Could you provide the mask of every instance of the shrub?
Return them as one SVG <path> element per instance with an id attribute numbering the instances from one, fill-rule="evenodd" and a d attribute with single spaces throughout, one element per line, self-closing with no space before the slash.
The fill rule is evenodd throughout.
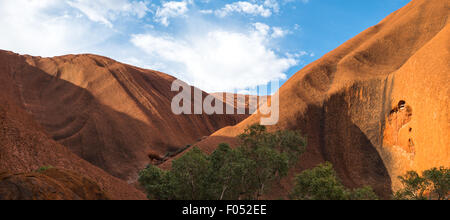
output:
<path id="1" fill-rule="evenodd" d="M 43 166 L 39 168 L 34 172 L 40 173 L 45 172 L 47 170 L 55 168 L 51 166 Z"/>
<path id="2" fill-rule="evenodd" d="M 425 171 L 420 175 L 414 171 L 409 171 L 403 176 L 398 177 L 404 187 L 398 191 L 394 195 L 394 199 L 401 200 L 448 200 L 449 198 L 450 174 L 450 170 L 443 167 L 438 168 L 433 168 Z"/>
<path id="3" fill-rule="evenodd" d="M 149 166 L 139 173 L 139 182 L 146 190 L 149 198 L 156 199 L 200 200 L 245 199 L 259 199 L 270 186 L 272 182 L 286 175 L 291 165 L 295 164 L 299 155 L 306 149 L 306 139 L 301 136 L 299 132 L 289 131 L 282 131 L 274 133 L 268 133 L 265 126 L 253 125 L 247 129 L 239 137 L 241 145 L 233 150 L 228 144 L 220 144 L 216 150 L 210 155 L 206 155 L 202 151 L 195 147 L 178 159 L 174 160 L 170 171 L 163 171 L 154 166 Z"/>
<path id="4" fill-rule="evenodd" d="M 374 200 L 378 199 L 371 187 L 367 186 L 352 190 L 347 189 L 340 181 L 331 163 L 327 162 L 309 170 L 307 170 L 299 174 L 295 179 L 295 186 L 291 195 L 291 199 L 302 200 Z"/>

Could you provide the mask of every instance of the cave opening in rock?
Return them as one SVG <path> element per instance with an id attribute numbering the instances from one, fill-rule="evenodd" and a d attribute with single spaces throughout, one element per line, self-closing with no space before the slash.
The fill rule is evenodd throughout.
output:
<path id="1" fill-rule="evenodd" d="M 402 100 L 400 101 L 399 101 L 398 105 L 398 109 L 401 110 L 405 108 L 406 106 L 406 101 Z"/>

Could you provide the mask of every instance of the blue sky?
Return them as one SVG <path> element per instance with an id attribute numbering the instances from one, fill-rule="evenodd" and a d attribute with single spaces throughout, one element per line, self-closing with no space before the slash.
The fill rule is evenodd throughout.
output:
<path id="1" fill-rule="evenodd" d="M 0 38 L 0 49 L 39 56 L 54 56 L 67 54 L 92 53 L 107 56 L 123 62 L 168 73 L 209 92 L 225 91 L 230 92 L 245 92 L 259 85 L 264 85 L 273 80 L 278 80 L 282 83 L 300 69 L 369 27 L 376 24 L 389 14 L 407 4 L 409 0 L 245 0 L 238 1 L 228 0 L 178 0 L 172 1 L 142 0 L 0 0 L 0 24 L 2 31 Z"/>

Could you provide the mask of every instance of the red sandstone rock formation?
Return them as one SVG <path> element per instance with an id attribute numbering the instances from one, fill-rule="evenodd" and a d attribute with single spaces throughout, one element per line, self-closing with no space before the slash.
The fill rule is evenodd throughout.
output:
<path id="1" fill-rule="evenodd" d="M 237 108 L 239 107 L 243 108 L 248 109 L 254 108 L 252 113 L 247 111 L 245 112 L 253 114 L 255 111 L 258 105 L 265 102 L 271 96 L 266 96 L 246 95 L 239 94 L 225 93 L 211 93 L 213 96 L 229 105 L 231 105 Z"/>
<path id="2" fill-rule="evenodd" d="M 0 173 L 0 200 L 108 200 L 110 199 L 106 193 L 100 188 L 98 184 L 91 180 L 69 171 L 64 171 L 57 169 L 51 168 L 47 170 L 39 172 L 15 174 Z"/>
<path id="3" fill-rule="evenodd" d="M 450 166 L 449 80 L 450 76 L 450 27 L 449 22 L 450 4 L 449 0 L 414 0 L 408 5 L 392 14 L 375 26 L 368 29 L 297 73 L 284 84 L 278 92 L 280 99 L 280 122 L 269 130 L 290 129 L 300 129 L 307 135 L 309 144 L 307 153 L 301 156 L 299 164 L 283 182 L 270 194 L 275 198 L 286 195 L 291 188 L 294 174 L 326 161 L 332 162 L 346 185 L 350 187 L 365 185 L 372 185 L 378 193 L 387 197 L 391 191 L 399 186 L 397 176 L 402 175 L 408 170 L 420 171 L 437 166 Z M 261 114 L 255 114 L 236 126 L 224 128 L 197 145 L 207 152 L 212 152 L 219 143 L 236 136 L 248 126 L 259 122 Z M 171 165 L 166 163 L 161 166 L 167 168 Z"/>
<path id="4" fill-rule="evenodd" d="M 176 93 L 170 91 L 172 82 L 175 78 L 159 72 L 145 70 L 119 63 L 107 58 L 93 55 L 73 55 L 51 58 L 24 56 L 5 51 L 0 51 L 0 171 L 11 173 L 28 173 L 42 166 L 51 166 L 76 172 L 93 180 L 113 199 L 145 199 L 145 195 L 130 185 L 136 181 L 138 172 L 151 162 L 147 154 L 151 152 L 157 157 L 171 154 L 227 125 L 234 125 L 249 115 L 174 115 L 171 110 L 171 99 Z M 20 198 L 32 199 L 37 198 L 62 199 L 76 198 L 71 194 L 64 193 L 59 197 L 47 197 L 47 195 L 16 195 Z M 10 176 L 15 180 L 27 183 L 29 176 L 21 174 Z M 37 177 L 44 188 L 48 183 L 46 177 Z M 32 189 L 39 190 L 41 186 Z"/>
<path id="5" fill-rule="evenodd" d="M 80 174 L 96 182 L 101 188 L 101 190 L 107 193 L 111 199 L 147 199 L 144 194 L 120 179 L 113 177 L 101 169 L 82 159 L 73 153 L 66 147 L 58 143 L 51 138 L 38 123 L 36 123 L 30 115 L 20 107 L 20 100 L 10 98 L 19 91 L 13 89 L 12 79 L 4 76 L 0 78 L 0 84 L 3 92 L 0 95 L 0 173 L 28 173 L 44 166 L 50 166 L 72 171 Z M 21 195 L 8 195 L 14 198 Z M 4 73 L 5 70 L 0 67 L 0 72 Z M 24 179 L 24 176 L 18 178 Z"/>
<path id="6" fill-rule="evenodd" d="M 450 166 L 449 114 L 450 30 L 449 20 L 450 4 L 448 0 L 414 0 L 408 5 L 298 72 L 278 91 L 280 99 L 280 122 L 269 130 L 300 129 L 308 136 L 308 151 L 300 157 L 300 162 L 287 178 L 270 193 L 269 198 L 285 196 L 292 186 L 292 178 L 295 174 L 325 161 L 331 161 L 346 185 L 352 187 L 371 184 L 380 195 L 386 196 L 398 187 L 397 176 L 411 169 L 419 171 L 438 166 Z M 174 94 L 169 87 L 174 78 L 158 72 L 137 68 L 94 55 L 74 55 L 52 58 L 31 57 L 0 51 L 0 169 L 12 173 L 30 172 L 42 166 L 52 166 L 77 173 L 97 183 L 101 190 L 112 199 L 144 199 L 145 195 L 111 174 L 131 182 L 136 179 L 137 171 L 149 163 L 149 151 L 155 158 L 178 150 L 219 128 L 239 122 L 244 116 L 212 115 L 174 116 L 170 110 L 170 102 Z M 219 143 L 226 142 L 237 145 L 235 136 L 250 124 L 259 122 L 261 114 L 255 114 L 236 126 L 227 127 L 198 143 L 199 148 L 211 153 Z M 6 178 L 27 188 L 43 190 L 54 183 L 54 176 L 38 175 L 39 185 L 27 185 L 29 176 L 7 174 Z M 60 198 L 84 198 L 78 194 L 71 194 L 75 189 L 64 181 L 56 180 L 63 194 Z M 160 166 L 170 168 L 170 161 Z M 44 194 L 43 199 L 52 196 Z"/>
<path id="7" fill-rule="evenodd" d="M 171 108 L 172 97 L 178 93 L 171 91 L 171 85 L 175 78 L 162 73 L 126 65 L 107 58 L 93 55 L 73 55 L 51 58 L 22 56 L 0 50 L 0 78 L 4 80 L 1 91 L 9 94 L 9 98 L 28 113 L 54 140 L 70 149 L 75 154 L 114 176 L 132 182 L 136 180 L 138 172 L 150 163 L 147 153 L 151 151 L 162 157 L 167 154 L 183 148 L 225 126 L 233 125 L 245 119 L 249 115 L 173 115 Z"/>

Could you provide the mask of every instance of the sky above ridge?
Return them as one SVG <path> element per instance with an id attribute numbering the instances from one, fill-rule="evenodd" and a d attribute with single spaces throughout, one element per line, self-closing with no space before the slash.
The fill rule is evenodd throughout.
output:
<path id="1" fill-rule="evenodd" d="M 68 54 L 91 53 L 106 56 L 122 62 L 167 73 L 209 92 L 239 92 L 244 93 L 259 85 L 265 85 L 274 79 L 282 83 L 306 65 L 319 58 L 367 28 L 376 24 L 391 13 L 406 5 L 411 0 L 203 0 L 181 0 L 171 1 L 149 0 L 0 0 L 0 49 L 38 56 L 55 56 Z"/>

